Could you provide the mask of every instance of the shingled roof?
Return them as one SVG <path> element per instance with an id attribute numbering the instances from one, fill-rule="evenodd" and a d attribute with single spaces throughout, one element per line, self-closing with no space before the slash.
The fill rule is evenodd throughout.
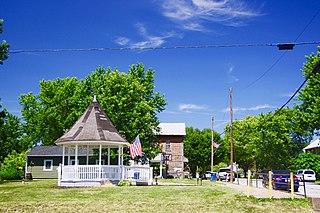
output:
<path id="1" fill-rule="evenodd" d="M 63 147 L 61 146 L 36 146 L 29 151 L 26 156 L 30 157 L 31 156 L 62 156 L 63 152 Z M 86 156 L 87 154 L 87 150 L 79 148 L 78 152 L 78 156 Z M 88 149 L 88 153 L 89 156 L 93 156 L 93 149 Z M 66 147 L 65 150 L 65 156 L 67 156 L 68 152 L 68 147 Z M 74 151 L 73 149 L 72 151 Z"/>
<path id="2" fill-rule="evenodd" d="M 68 132 L 55 141 L 56 145 L 69 144 L 103 144 L 114 145 L 116 146 L 120 144 L 129 146 L 129 144 L 119 133 L 107 115 L 102 109 L 99 103 L 98 103 L 94 97 L 94 100 L 89 106 L 84 113 L 75 123 Z"/>

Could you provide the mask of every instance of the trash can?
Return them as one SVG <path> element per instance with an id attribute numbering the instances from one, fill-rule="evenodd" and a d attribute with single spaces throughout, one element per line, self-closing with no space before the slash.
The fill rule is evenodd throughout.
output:
<path id="1" fill-rule="evenodd" d="M 134 179 L 137 180 L 139 179 L 140 173 L 141 172 L 134 172 Z"/>
<path id="2" fill-rule="evenodd" d="M 216 181 L 217 179 L 217 174 L 213 172 L 211 174 L 211 179 L 212 181 Z"/>

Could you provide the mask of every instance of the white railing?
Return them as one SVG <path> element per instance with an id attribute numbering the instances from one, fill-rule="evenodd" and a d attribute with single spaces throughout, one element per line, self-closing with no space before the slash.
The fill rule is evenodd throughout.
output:
<path id="1" fill-rule="evenodd" d="M 152 184 L 153 174 L 153 169 L 152 167 L 138 166 L 124 166 L 124 179 L 130 180 L 138 182 L 148 182 L 149 186 L 150 185 Z"/>
<path id="2" fill-rule="evenodd" d="M 58 169 L 58 181 L 65 181 L 96 180 L 118 180 L 125 179 L 135 181 L 152 183 L 153 173 L 153 167 L 135 166 L 128 166 L 106 165 L 70 165 L 64 166 L 60 165 Z"/>

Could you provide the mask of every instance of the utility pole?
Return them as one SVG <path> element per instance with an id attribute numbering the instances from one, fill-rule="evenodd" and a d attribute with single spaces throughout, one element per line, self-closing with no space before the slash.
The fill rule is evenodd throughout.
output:
<path id="1" fill-rule="evenodd" d="M 212 115 L 212 136 L 211 151 L 211 172 L 213 172 L 213 162 L 214 152 L 213 148 L 214 140 L 214 115 Z"/>
<path id="2" fill-rule="evenodd" d="M 233 122 L 233 118 L 232 101 L 232 88 L 230 88 L 230 167 L 231 165 L 230 170 L 230 182 L 233 183 L 233 135 L 232 128 Z"/>

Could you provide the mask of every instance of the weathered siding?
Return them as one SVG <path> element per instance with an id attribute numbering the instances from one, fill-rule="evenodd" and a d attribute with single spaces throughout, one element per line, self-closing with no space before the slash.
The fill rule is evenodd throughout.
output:
<path id="1" fill-rule="evenodd" d="M 28 159 L 28 167 L 27 169 L 29 173 L 31 173 L 33 178 L 36 179 L 57 179 L 58 177 L 57 169 L 58 167 L 62 162 L 62 157 L 58 156 L 51 156 L 53 157 L 47 156 L 43 156 L 39 157 L 33 156 L 29 156 Z M 44 160 L 53 160 L 53 169 L 49 171 L 47 171 L 43 170 L 44 164 Z M 79 163 L 79 165 L 86 165 L 86 157 L 84 156 L 80 156 L 78 157 Z M 90 156 L 89 159 L 89 165 L 95 165 L 97 157 Z M 67 162 L 68 158 L 66 156 L 65 158 L 65 164 L 67 164 Z M 33 166 L 31 166 L 31 162 L 33 162 Z M 74 159 L 74 156 L 72 156 L 71 159 Z"/>

